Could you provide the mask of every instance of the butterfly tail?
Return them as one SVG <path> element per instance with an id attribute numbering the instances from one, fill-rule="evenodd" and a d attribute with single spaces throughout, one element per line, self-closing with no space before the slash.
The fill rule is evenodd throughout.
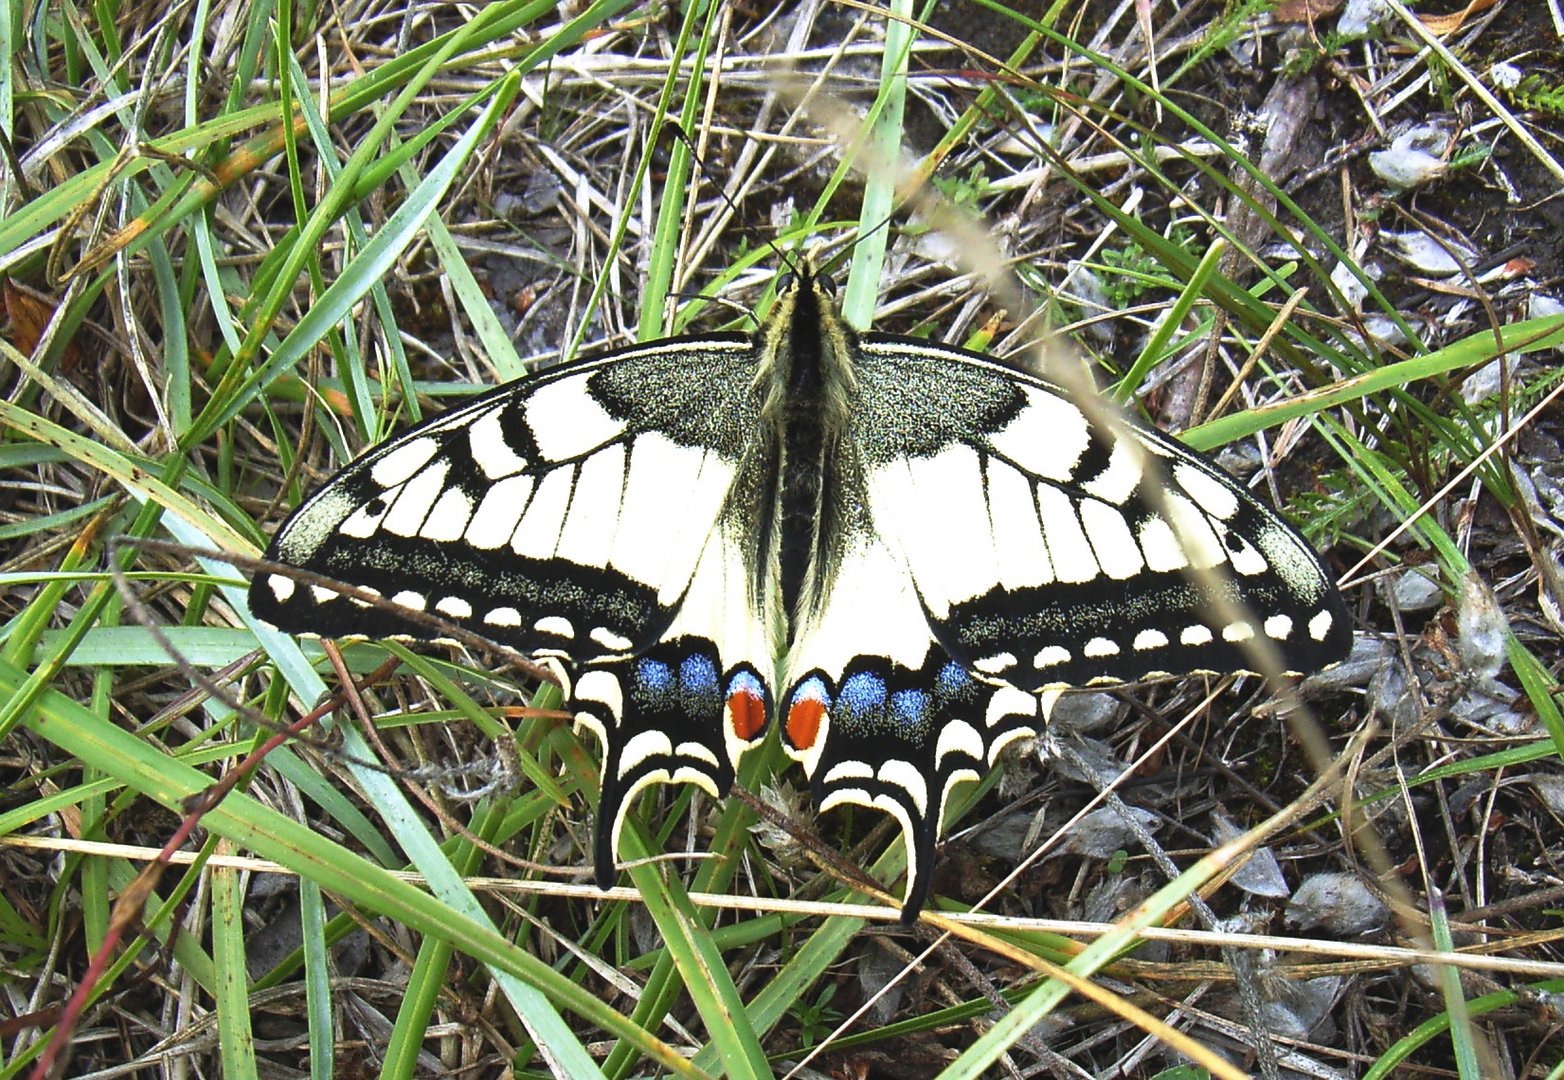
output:
<path id="1" fill-rule="evenodd" d="M 740 755 L 764 738 L 770 691 L 752 666 L 742 663 L 724 672 L 715 645 L 708 640 L 683 636 L 659 643 L 639 656 L 599 660 L 588 664 L 573 684 L 576 727 L 596 734 L 602 746 L 602 781 L 594 842 L 595 880 L 605 890 L 614 884 L 620 835 L 631 802 L 638 793 L 650 785 L 694 783 L 716 799 L 731 787 Z"/>
<path id="2" fill-rule="evenodd" d="M 785 697 L 782 717 L 784 746 L 809 774 L 817 807 L 823 811 L 842 804 L 862 805 L 888 813 L 902 826 L 908 861 L 902 923 L 912 922 L 930 894 L 936 851 L 948 798 L 959 782 L 980 780 L 1008 741 L 1035 734 L 1044 721 L 1038 695 L 981 681 L 937 647 L 930 647 L 921 668 L 914 669 L 869 654 L 852 658 L 836 679 L 818 670 L 797 681 Z"/>

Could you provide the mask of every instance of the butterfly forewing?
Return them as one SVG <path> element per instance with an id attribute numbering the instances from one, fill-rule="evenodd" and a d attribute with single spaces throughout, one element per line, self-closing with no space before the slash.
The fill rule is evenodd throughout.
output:
<path id="1" fill-rule="evenodd" d="M 1220 470 L 1154 430 L 1122 423 L 1108 431 L 1057 387 L 970 353 L 902 339 L 871 337 L 863 342 L 858 409 L 876 531 L 899 542 L 938 641 L 976 673 L 1028 690 L 1134 679 L 1157 673 L 1252 670 L 1256 639 L 1270 643 L 1286 672 L 1312 671 L 1343 655 L 1351 631 L 1339 596 L 1312 550 L 1294 529 Z M 934 432 L 908 427 L 901 399 L 910 394 L 936 402 L 950 398 L 953 384 L 964 396 L 989 402 L 981 421 Z M 937 523 L 927 520 L 931 495 L 940 503 Z"/>
<path id="2" fill-rule="evenodd" d="M 649 347 L 559 369 L 482 396 L 451 413 L 413 429 L 356 460 L 304 503 L 275 535 L 269 551 L 278 561 L 373 590 L 403 606 L 436 613 L 518 650 L 555 649 L 572 658 L 631 653 L 659 638 L 670 624 L 724 503 L 754 410 L 745 379 L 755 360 L 746 340 L 707 339 L 701 351 Z M 338 600 L 322 588 L 300 589 L 285 575 L 267 575 L 251 591 L 255 613 L 286 627 L 331 634 L 387 634 L 384 611 Z"/>

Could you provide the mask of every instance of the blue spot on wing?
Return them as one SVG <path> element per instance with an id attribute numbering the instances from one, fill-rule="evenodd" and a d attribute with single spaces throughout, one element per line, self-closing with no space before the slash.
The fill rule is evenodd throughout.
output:
<path id="1" fill-rule="evenodd" d="M 941 695 L 948 698 L 958 697 L 970 689 L 972 682 L 970 675 L 963 666 L 953 660 L 945 663 L 939 672 L 936 688 Z"/>
<path id="2" fill-rule="evenodd" d="M 717 668 L 710 658 L 702 654 L 691 654 L 680 664 L 680 679 L 682 687 L 685 691 L 700 694 L 714 693 L 717 686 Z"/>
<path id="3" fill-rule="evenodd" d="M 887 696 L 887 687 L 882 677 L 868 672 L 859 672 L 848 676 L 844 681 L 837 697 L 836 708 L 849 722 L 859 719 L 870 720 L 882 714 Z"/>
<path id="4" fill-rule="evenodd" d="M 718 716 L 723 695 L 719 670 L 713 656 L 706 651 L 685 651 L 681 649 L 668 649 L 664 653 L 668 660 L 645 655 L 633 662 L 631 692 L 643 708 L 678 712 L 698 723 Z M 750 675 L 742 687 L 757 697 L 764 698 L 764 686 Z M 739 677 L 734 678 L 734 687 L 739 684 Z"/>
<path id="5" fill-rule="evenodd" d="M 832 714 L 851 730 L 862 732 L 878 731 L 905 738 L 932 722 L 935 697 L 928 690 L 913 686 L 891 691 L 885 677 L 875 672 L 859 671 L 845 677 L 832 707 Z"/>
<path id="6" fill-rule="evenodd" d="M 729 683 L 728 695 L 743 694 L 759 700 L 764 700 L 766 691 L 764 685 L 752 672 L 741 670 L 734 674 Z"/>
<path id="7" fill-rule="evenodd" d="M 819 675 L 813 675 L 802 681 L 795 690 L 791 704 L 796 704 L 802 701 L 815 701 L 830 706 L 830 696 L 824 680 Z"/>
<path id="8" fill-rule="evenodd" d="M 636 666 L 636 677 L 642 689 L 652 693 L 664 693 L 673 687 L 673 676 L 671 668 L 661 661 L 647 658 L 639 661 Z"/>
<path id="9" fill-rule="evenodd" d="M 837 683 L 817 672 L 798 683 L 790 700 L 790 707 L 807 700 L 826 706 L 840 741 L 866 740 L 863 746 L 850 752 L 860 760 L 874 760 L 908 754 L 915 758 L 932 750 L 932 742 L 941 727 L 953 718 L 982 719 L 981 708 L 992 690 L 973 676 L 959 661 L 931 650 L 922 669 L 913 669 L 874 655 L 854 657 Z M 895 742 L 881 747 L 876 740 L 889 738 Z"/>
<path id="10" fill-rule="evenodd" d="M 894 718 L 901 723 L 913 726 L 924 724 L 930 719 L 929 714 L 932 703 L 931 694 L 918 689 L 904 689 L 891 694 L 891 711 Z"/>

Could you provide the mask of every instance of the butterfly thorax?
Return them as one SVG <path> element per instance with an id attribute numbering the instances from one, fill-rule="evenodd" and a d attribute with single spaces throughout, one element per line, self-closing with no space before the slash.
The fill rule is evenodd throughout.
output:
<path id="1" fill-rule="evenodd" d="M 852 516 L 843 514 L 845 489 L 858 490 L 856 457 L 849 450 L 848 427 L 856 386 L 852 363 L 857 337 L 842 319 L 831 297 L 832 284 L 806 267 L 785 288 L 761 332 L 762 440 L 770 447 L 768 476 L 764 484 L 771 513 L 762 530 L 763 550 L 775 550 L 773 590 L 787 621 L 787 643 L 829 593 Z"/>

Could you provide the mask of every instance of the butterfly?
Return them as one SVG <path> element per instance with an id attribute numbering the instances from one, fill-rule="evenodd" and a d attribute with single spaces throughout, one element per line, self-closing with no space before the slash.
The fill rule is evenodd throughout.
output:
<path id="1" fill-rule="evenodd" d="M 1343 602 L 1315 553 L 1293 528 L 1218 467 L 1154 429 L 1083 408 L 1064 388 L 976 353 L 907 337 L 855 332 L 840 316 L 830 278 L 807 265 L 783 275 L 777 303 L 756 331 L 666 338 L 566 364 L 494 389 L 371 450 L 323 484 L 275 533 L 265 557 L 383 596 L 390 608 L 273 572 L 258 575 L 248 594 L 253 613 L 281 629 L 325 636 L 436 637 L 428 619 L 402 618 L 399 609 L 435 616 L 535 658 L 559 678 L 577 725 L 601 742 L 602 776 L 593 853 L 598 886 L 614 883 L 619 836 L 632 799 L 650 784 L 693 782 L 717 798 L 731 786 L 739 759 L 777 727 L 785 751 L 803 766 L 819 809 L 853 803 L 885 811 L 898 821 L 907 847 L 904 920 L 924 906 L 947 800 L 956 784 L 983 777 L 1007 743 L 1038 733 L 1061 689 L 1172 673 L 1250 670 L 1254 642 L 1267 641 L 1287 672 L 1309 673 L 1344 657 L 1352 636 Z"/>

